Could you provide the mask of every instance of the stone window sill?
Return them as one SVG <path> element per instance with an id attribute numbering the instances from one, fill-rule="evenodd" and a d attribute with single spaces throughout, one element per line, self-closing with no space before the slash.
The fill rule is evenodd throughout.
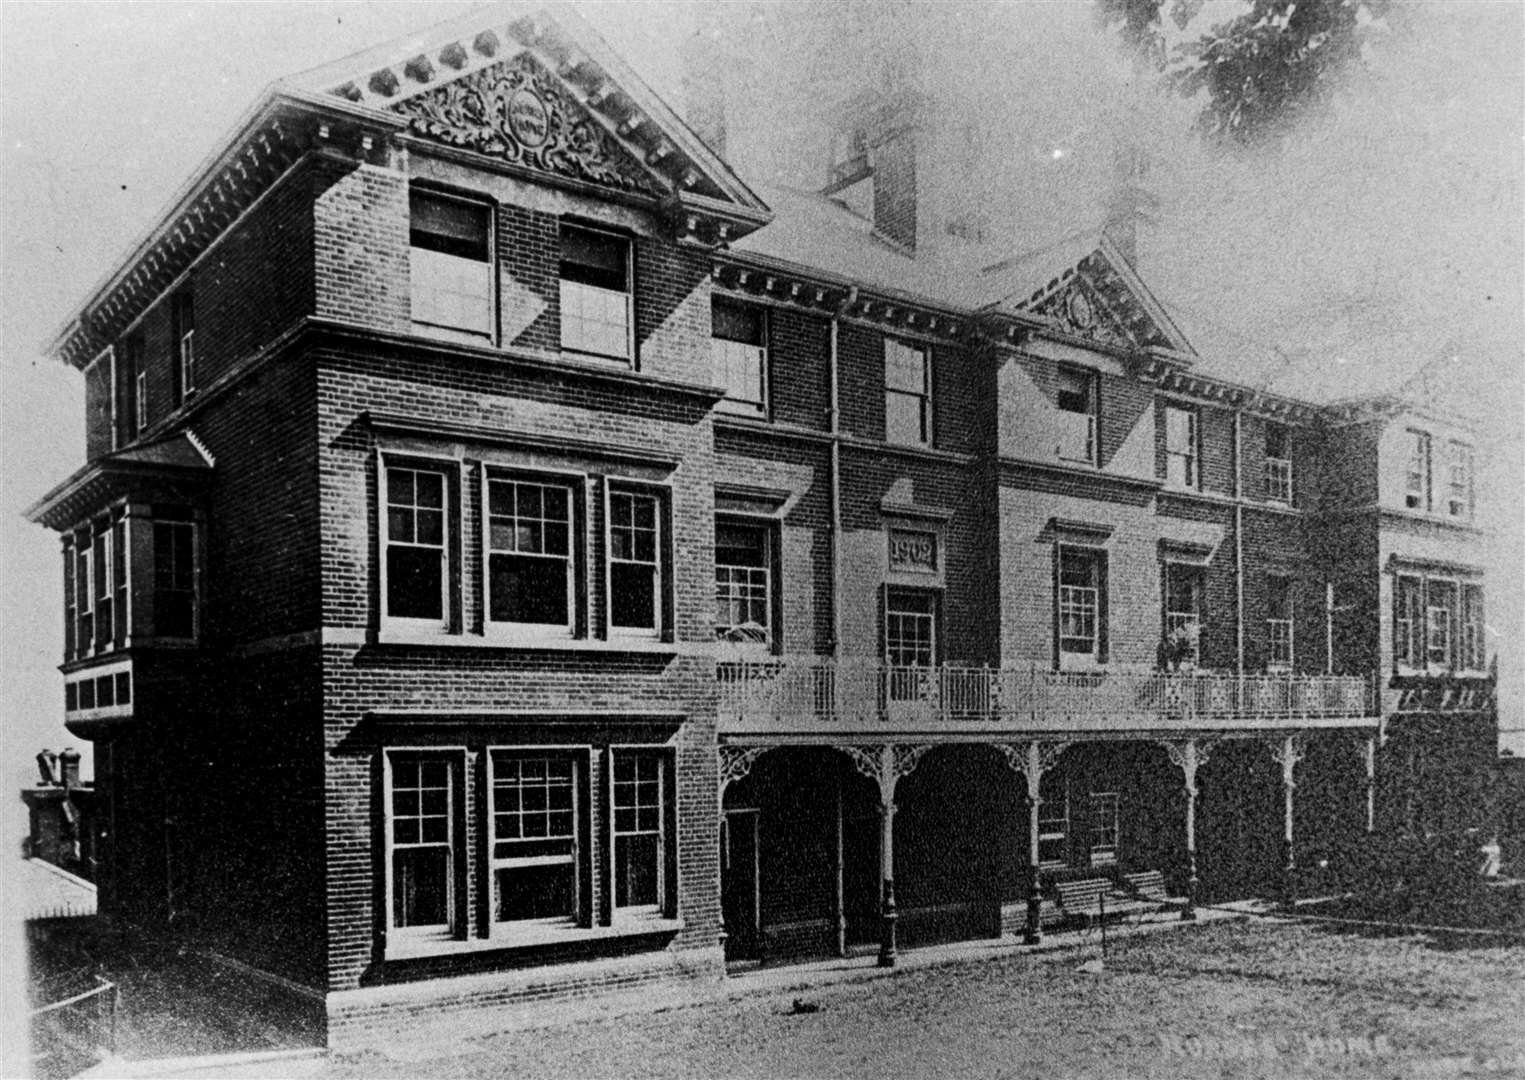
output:
<path id="1" fill-rule="evenodd" d="M 464 939 L 406 939 L 388 942 L 384 956 L 388 962 L 453 955 L 504 952 L 555 945 L 598 941 L 677 932 L 685 928 L 683 919 L 644 916 L 617 919 L 613 925 L 589 927 L 532 925 L 500 933 L 493 937 Z"/>

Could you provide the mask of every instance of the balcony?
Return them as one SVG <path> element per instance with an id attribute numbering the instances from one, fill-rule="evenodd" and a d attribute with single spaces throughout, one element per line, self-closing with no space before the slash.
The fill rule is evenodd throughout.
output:
<path id="1" fill-rule="evenodd" d="M 1168 674 L 1155 672 L 1073 673 L 1024 668 L 903 667 L 809 656 L 722 664 L 719 669 L 719 726 L 722 734 L 787 737 L 825 734 L 849 736 L 1129 732 L 1376 726 L 1378 715 L 1372 681 L 1358 676 Z"/>

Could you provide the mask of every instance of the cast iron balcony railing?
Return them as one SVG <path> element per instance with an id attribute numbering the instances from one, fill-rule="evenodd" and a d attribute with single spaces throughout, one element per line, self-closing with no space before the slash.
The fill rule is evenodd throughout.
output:
<path id="1" fill-rule="evenodd" d="M 723 663 L 719 666 L 719 705 L 721 728 L 791 731 L 826 729 L 973 727 L 1019 730 L 1103 730 L 1288 726 L 1375 722 L 1377 706 L 1373 682 L 1360 676 L 1316 676 L 1277 674 L 1232 675 L 1143 672 L 1056 672 L 1034 668 L 896 667 L 870 661 L 839 661 L 809 656 Z"/>

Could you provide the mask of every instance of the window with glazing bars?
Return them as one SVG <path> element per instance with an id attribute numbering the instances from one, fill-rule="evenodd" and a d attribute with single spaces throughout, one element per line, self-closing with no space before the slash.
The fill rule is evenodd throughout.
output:
<path id="1" fill-rule="evenodd" d="M 613 756 L 614 906 L 618 909 L 643 909 L 660 914 L 665 903 L 664 772 L 661 756 L 652 752 L 616 751 Z"/>
<path id="2" fill-rule="evenodd" d="M 573 556 L 573 491 L 566 485 L 490 476 L 487 480 L 488 616 L 489 624 L 529 626 L 573 632 L 574 561 Z"/>
<path id="3" fill-rule="evenodd" d="M 1065 547 L 1061 549 L 1059 557 L 1059 590 L 1057 600 L 1058 638 L 1060 653 L 1097 657 L 1099 653 L 1100 579 L 1100 553 L 1086 549 Z"/>
<path id="4" fill-rule="evenodd" d="M 1289 504 L 1292 500 L 1292 480 L 1291 435 L 1289 430 L 1284 424 L 1268 422 L 1265 429 L 1266 438 L 1265 461 L 1265 497 L 1271 501 Z"/>
<path id="5" fill-rule="evenodd" d="M 932 440 L 931 420 L 931 379 L 930 356 L 927 349 L 887 338 L 884 342 L 886 406 L 886 442 L 914 445 L 929 445 Z"/>
<path id="6" fill-rule="evenodd" d="M 719 640 L 740 643 L 770 643 L 772 636 L 771 529 L 762 523 L 716 522 L 716 585 L 716 635 Z"/>
<path id="7" fill-rule="evenodd" d="M 388 464 L 385 470 L 386 507 L 385 558 L 386 581 L 384 615 L 389 618 L 420 620 L 443 624 L 446 618 L 447 558 L 446 477 L 439 471 Z"/>
<path id="8" fill-rule="evenodd" d="M 399 931 L 449 933 L 454 923 L 454 853 L 453 849 L 454 777 L 450 760 L 394 752 L 389 757 L 390 779 L 389 807 L 390 825 L 391 927 Z"/>
<path id="9" fill-rule="evenodd" d="M 578 916 L 579 879 L 577 769 L 571 756 L 531 754 L 502 750 L 491 751 L 492 793 L 492 864 L 495 922 L 538 920 L 571 921 Z"/>
<path id="10" fill-rule="evenodd" d="M 654 494 L 615 490 L 609 494 L 609 625 L 613 632 L 656 634 L 661 631 L 661 517 L 659 500 Z"/>
<path id="11" fill-rule="evenodd" d="M 1267 606 L 1268 665 L 1274 669 L 1291 669 L 1294 658 L 1292 578 L 1281 575 L 1269 575 L 1266 580 Z"/>

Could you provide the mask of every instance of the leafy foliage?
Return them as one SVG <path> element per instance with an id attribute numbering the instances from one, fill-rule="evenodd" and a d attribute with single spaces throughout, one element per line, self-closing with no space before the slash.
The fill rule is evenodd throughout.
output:
<path id="1" fill-rule="evenodd" d="M 1338 87 L 1341 75 L 1359 59 L 1371 28 L 1391 12 L 1392 0 L 1249 0 L 1242 12 L 1170 47 L 1162 20 L 1166 10 L 1178 33 L 1186 31 L 1202 11 L 1202 0 L 1096 0 L 1102 25 L 1117 29 L 1123 43 L 1142 61 L 1160 70 L 1168 86 L 1189 98 L 1207 95 L 1195 126 L 1210 143 L 1245 147 L 1273 140 L 1297 120 L 1328 105 Z"/>

